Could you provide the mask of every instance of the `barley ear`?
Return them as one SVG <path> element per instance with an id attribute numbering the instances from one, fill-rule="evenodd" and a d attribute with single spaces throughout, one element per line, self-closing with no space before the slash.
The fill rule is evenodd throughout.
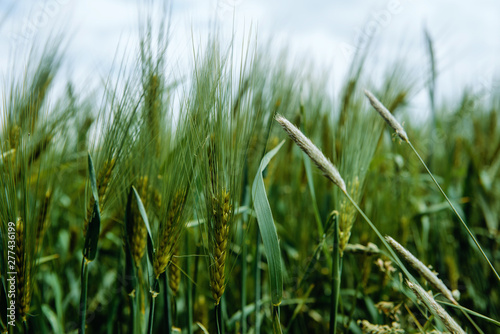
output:
<path id="1" fill-rule="evenodd" d="M 137 203 L 134 201 L 132 204 L 131 212 L 132 222 L 132 229 L 130 239 L 130 249 L 132 257 L 137 268 L 139 266 L 145 251 L 146 247 L 147 228 L 146 227 L 141 216 Z M 147 197 L 148 187 L 148 180 L 147 176 L 142 176 L 144 177 L 140 177 L 137 186 L 137 190 L 145 207 L 149 206 L 148 205 Z"/>
<path id="2" fill-rule="evenodd" d="M 43 241 L 48 225 L 48 221 L 49 209 L 52 198 L 52 191 L 48 190 L 45 195 L 36 221 L 37 225 L 35 245 L 35 249 L 37 252 L 40 251 Z"/>
<path id="3" fill-rule="evenodd" d="M 433 315 L 441 320 L 445 326 L 451 333 L 458 334 L 464 334 L 466 333 L 455 321 L 434 299 L 431 295 L 426 292 L 422 287 L 407 280 L 406 282 L 408 286 L 414 293 L 417 297 L 429 310 Z"/>
<path id="4" fill-rule="evenodd" d="M 168 280 L 170 288 L 174 296 L 176 296 L 179 289 L 181 276 L 180 273 L 180 266 L 179 268 L 180 263 L 178 255 L 179 250 L 177 245 L 171 257 L 170 264 L 168 268 L 168 270 L 169 280 Z"/>
<path id="5" fill-rule="evenodd" d="M 29 261 L 26 246 L 25 224 L 22 218 L 18 216 L 16 223 L 16 249 L 15 249 L 17 280 L 17 297 L 19 301 L 17 305 L 19 315 L 23 321 L 26 321 L 26 317 L 29 312 L 31 297 L 31 288 L 30 284 L 31 282 Z"/>
<path id="6" fill-rule="evenodd" d="M 408 143 L 409 139 L 404 129 L 387 108 L 369 91 L 365 89 L 364 92 L 373 107 L 391 127 L 395 130 L 397 135 L 404 141 Z"/>
<path id="7" fill-rule="evenodd" d="M 290 137 L 311 159 L 323 173 L 323 175 L 336 185 L 345 193 L 347 193 L 345 183 L 337 169 L 335 167 L 313 143 L 296 127 L 284 117 L 280 115 L 276 115 L 275 120 L 280 124 Z"/>
<path id="8" fill-rule="evenodd" d="M 437 290 L 450 300 L 453 304 L 457 305 L 458 304 L 454 298 L 451 291 L 447 288 L 445 284 L 426 266 L 418 259 L 399 243 L 389 236 L 385 236 L 387 241 L 403 258 L 407 262 L 417 271 Z"/>
<path id="9" fill-rule="evenodd" d="M 166 269 L 171 259 L 179 234 L 182 215 L 186 201 L 187 193 L 187 189 L 177 191 L 169 207 L 168 214 L 165 221 L 161 223 L 159 231 L 158 244 L 155 254 L 153 264 L 154 273 L 157 280 Z"/>
<path id="10" fill-rule="evenodd" d="M 214 239 L 212 247 L 212 261 L 210 269 L 210 283 L 213 297 L 215 300 L 215 305 L 219 305 L 222 296 L 225 290 L 225 266 L 229 233 L 229 222 L 231 218 L 232 207 L 230 203 L 230 193 L 223 190 L 220 198 L 213 196 L 212 201 L 213 214 L 212 218 L 214 223 Z"/>

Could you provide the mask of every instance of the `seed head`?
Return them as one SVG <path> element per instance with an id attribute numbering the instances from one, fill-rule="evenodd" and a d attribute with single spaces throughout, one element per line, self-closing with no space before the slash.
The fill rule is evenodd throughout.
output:
<path id="1" fill-rule="evenodd" d="M 215 300 L 215 304 L 218 305 L 225 290 L 225 265 L 227 252 L 227 248 L 229 236 L 229 223 L 231 219 L 232 211 L 232 206 L 230 203 L 230 194 L 223 189 L 220 196 L 214 196 L 212 199 L 212 205 L 213 213 L 212 217 L 213 223 L 213 237 L 211 249 L 210 282 L 213 297 Z"/>
<path id="2" fill-rule="evenodd" d="M 373 107 L 382 117 L 396 132 L 399 137 L 405 142 L 409 142 L 408 137 L 404 129 L 387 108 L 369 91 L 365 90 L 365 94 Z"/>
<path id="3" fill-rule="evenodd" d="M 408 280 L 406 282 L 409 288 L 414 292 L 418 299 L 422 301 L 423 303 L 429 310 L 434 316 L 439 318 L 450 332 L 456 334 L 464 334 L 466 333 L 455 321 L 434 299 L 431 295 L 426 292 L 423 288 L 418 285 L 414 284 Z"/>
<path id="4" fill-rule="evenodd" d="M 153 265 L 155 277 L 157 278 L 165 271 L 170 260 L 175 247 L 177 243 L 177 238 L 179 235 L 182 214 L 186 201 L 187 189 L 177 191 L 170 205 L 166 219 L 160 225 L 158 245 L 155 254 L 154 264 Z"/>
<path id="5" fill-rule="evenodd" d="M 169 285 L 172 292 L 174 296 L 176 296 L 179 289 L 181 276 L 180 275 L 180 260 L 179 262 L 180 258 L 178 256 L 179 251 L 178 246 L 178 244 L 175 248 L 171 257 L 170 264 L 168 268 L 169 281 Z"/>
<path id="6" fill-rule="evenodd" d="M 407 262 L 416 270 L 435 288 L 453 303 L 456 305 L 458 304 L 454 298 L 452 293 L 440 279 L 426 266 L 418 259 L 400 244 L 389 236 L 385 236 L 387 241 L 405 260 Z"/>
<path id="7" fill-rule="evenodd" d="M 17 279 L 17 297 L 19 301 L 17 305 L 18 313 L 23 321 L 26 321 L 27 314 L 29 313 L 31 298 L 31 291 L 30 262 L 30 258 L 26 246 L 26 240 L 25 221 L 20 217 L 18 217 L 16 223 L 16 247 L 15 251 Z"/>
<path id="8" fill-rule="evenodd" d="M 278 114 L 275 118 L 278 123 L 282 126 L 289 136 L 311 159 L 323 173 L 323 175 L 336 185 L 346 194 L 346 186 L 344 181 L 335 167 L 324 155 L 301 131 L 285 118 Z"/>

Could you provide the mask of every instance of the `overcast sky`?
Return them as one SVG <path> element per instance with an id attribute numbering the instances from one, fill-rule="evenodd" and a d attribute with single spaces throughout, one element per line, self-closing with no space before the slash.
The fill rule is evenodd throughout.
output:
<path id="1" fill-rule="evenodd" d="M 491 81 L 499 71 L 500 39 L 500 0 L 480 0 L 473 2 L 444 0 L 440 1 L 378 0 L 331 1 L 321 0 L 297 1 L 229 0 L 172 0 L 170 57 L 180 69 L 186 67 L 192 54 L 192 35 L 197 39 L 206 37 L 216 22 L 224 38 L 230 38 L 233 28 L 240 36 L 248 32 L 250 27 L 257 32 L 259 41 L 266 42 L 271 38 L 276 52 L 283 46 L 289 46 L 291 58 L 312 60 L 319 67 L 332 70 L 334 87 L 342 80 L 349 63 L 351 55 L 359 44 L 371 38 L 375 40 L 370 66 L 388 65 L 391 59 L 404 56 L 409 69 L 421 74 L 429 69 L 423 31 L 425 27 L 433 37 L 439 74 L 438 93 L 449 97 L 460 92 L 466 86 L 478 87 Z M 51 33 L 63 31 L 69 40 L 65 58 L 65 71 L 78 82 L 109 73 L 119 45 L 133 50 L 137 45 L 139 3 L 145 1 L 119 0 L 0 0 L 0 19 L 7 15 L 0 27 L 0 69 L 3 79 L 13 60 L 18 64 L 35 41 L 39 44 Z"/>

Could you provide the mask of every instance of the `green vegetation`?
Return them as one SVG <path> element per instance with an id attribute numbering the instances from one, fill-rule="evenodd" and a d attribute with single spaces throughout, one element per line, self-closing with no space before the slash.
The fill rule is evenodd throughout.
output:
<path id="1" fill-rule="evenodd" d="M 465 89 L 460 101 L 439 106 L 434 102 L 435 72 L 429 90 L 433 101 L 432 124 L 412 122 L 407 107 L 417 90 L 414 79 L 399 65 L 386 64 L 390 70 L 377 86 L 365 62 L 369 54 L 357 55 L 338 97 L 327 92 L 327 76 L 289 63 L 284 54 L 274 59 L 249 38 L 240 45 L 226 46 L 214 36 L 204 47 L 194 47 L 191 71 L 176 77 L 166 61 L 169 28 L 146 23 L 133 65 L 125 62 L 102 83 L 102 97 L 77 92 L 69 81 L 63 94 L 54 90 L 54 81 L 65 58 L 58 43 L 48 43 L 41 55 L 32 54 L 24 74 L 3 87 L 0 124 L 0 275 L 0 331 L 7 333 L 271 333 L 388 333 L 497 332 L 500 325 L 500 294 L 498 273 L 500 266 L 500 93 L 493 90 L 479 95 Z M 9 316 L 11 300 L 15 300 L 15 328 Z M 432 59 L 432 41 L 427 38 Z"/>

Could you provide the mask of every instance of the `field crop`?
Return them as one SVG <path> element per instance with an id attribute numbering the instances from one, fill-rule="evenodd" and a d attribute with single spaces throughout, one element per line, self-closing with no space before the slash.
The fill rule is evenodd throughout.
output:
<path id="1" fill-rule="evenodd" d="M 194 45 L 192 65 L 187 72 L 176 76 L 167 63 L 168 24 L 156 28 L 145 22 L 137 50 L 126 53 L 133 63 L 121 62 L 94 93 L 77 91 L 69 81 L 63 91 L 54 89 L 65 57 L 60 40 L 50 40 L 39 53 L 34 52 L 22 72 L 3 85 L 0 126 L 0 331 L 6 333 L 499 333 L 500 305 L 500 116 L 500 93 L 493 88 L 480 95 L 464 88 L 461 98 L 434 108 L 425 122 L 413 122 L 407 107 L 420 89 L 415 82 L 410 70 L 392 63 L 382 80 L 374 80 L 366 62 L 370 50 L 356 55 L 338 95 L 328 92 L 328 75 L 293 64 L 283 55 L 277 58 L 247 35 L 242 45 L 226 45 L 215 35 L 204 45 Z"/>

